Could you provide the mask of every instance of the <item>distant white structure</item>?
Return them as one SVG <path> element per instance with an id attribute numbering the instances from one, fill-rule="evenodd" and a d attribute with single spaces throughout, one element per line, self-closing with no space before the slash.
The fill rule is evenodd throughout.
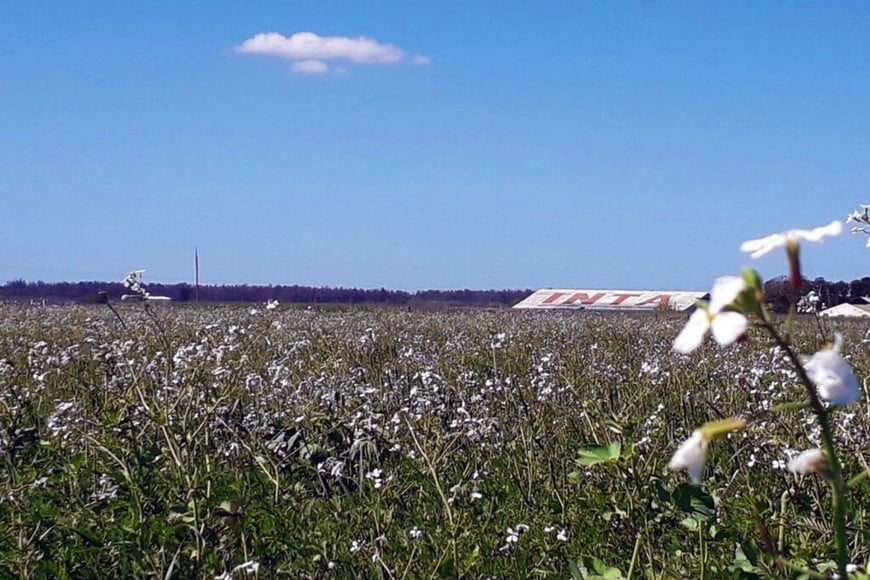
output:
<path id="1" fill-rule="evenodd" d="M 579 309 L 602 310 L 632 310 L 651 311 L 661 309 L 684 311 L 693 308 L 698 300 L 706 298 L 709 294 L 702 292 L 680 291 L 649 291 L 569 289 L 540 289 L 513 307 L 519 309 Z"/>
<path id="2" fill-rule="evenodd" d="M 870 318 L 870 298 L 866 297 L 854 298 L 848 302 L 829 308 L 820 312 L 820 316 L 833 317 Z"/>
<path id="3" fill-rule="evenodd" d="M 152 295 L 144 296 L 140 294 L 125 294 L 121 296 L 121 301 L 137 301 L 160 302 L 167 302 L 171 301 L 171 297 Z"/>

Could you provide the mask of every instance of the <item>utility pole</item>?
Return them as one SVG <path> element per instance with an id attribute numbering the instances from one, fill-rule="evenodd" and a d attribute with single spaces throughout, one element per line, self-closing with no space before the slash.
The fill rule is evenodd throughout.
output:
<path id="1" fill-rule="evenodd" d="M 195 247 L 195 301 L 199 303 L 199 268 L 198 251 L 198 247 Z"/>

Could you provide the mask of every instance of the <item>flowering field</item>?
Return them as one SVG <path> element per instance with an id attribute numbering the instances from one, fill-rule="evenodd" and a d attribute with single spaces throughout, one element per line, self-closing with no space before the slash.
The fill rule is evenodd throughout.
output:
<path id="1" fill-rule="evenodd" d="M 0 308 L 0 510 L 0 576 L 24 577 L 390 577 L 766 577 L 795 566 L 825 573 L 833 557 L 829 487 L 815 475 L 796 476 L 784 468 L 797 451 L 819 443 L 819 431 L 808 408 L 781 409 L 802 398 L 803 389 L 782 351 L 751 327 L 751 340 L 724 350 L 708 344 L 685 356 L 671 349 L 686 320 L 675 314 L 534 314 L 503 311 L 409 312 L 394 310 L 311 311 L 274 307 L 119 307 L 117 319 L 106 306 L 31 307 L 4 303 Z M 848 485 L 851 560 L 859 565 L 870 557 L 870 482 L 861 476 L 870 443 L 870 417 L 863 393 L 860 403 L 831 413 Z M 699 488 L 666 467 L 676 448 L 699 424 L 731 416 L 752 419 L 748 429 L 725 436 L 713 446 Z M 804 318 L 795 325 L 793 343 L 806 354 L 818 351 L 834 330 L 844 333 L 843 353 L 859 378 L 870 375 L 864 325 Z"/>

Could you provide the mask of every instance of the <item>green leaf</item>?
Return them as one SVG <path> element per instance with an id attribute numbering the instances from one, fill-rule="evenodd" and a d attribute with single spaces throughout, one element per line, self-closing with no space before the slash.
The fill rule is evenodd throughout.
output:
<path id="1" fill-rule="evenodd" d="M 711 539 L 716 539 L 716 538 L 720 531 L 718 527 L 714 524 L 709 527 L 707 531 L 708 534 Z"/>
<path id="2" fill-rule="evenodd" d="M 437 570 L 438 575 L 442 577 L 457 577 L 458 575 L 455 566 L 454 561 L 452 557 L 448 557 L 443 561 L 442 561 Z"/>
<path id="3" fill-rule="evenodd" d="M 732 569 L 738 569 L 752 577 L 764 572 L 757 566 L 758 555 L 751 545 L 747 545 L 744 550 L 744 545 L 738 544 L 735 550 L 734 559 Z"/>
<path id="4" fill-rule="evenodd" d="M 583 560 L 584 567 L 578 569 L 581 578 L 588 579 L 619 580 L 624 578 L 623 574 L 618 568 L 606 565 L 603 561 L 597 558 L 589 557 L 584 557 Z M 588 571 L 588 567 L 592 569 L 593 573 L 591 575 Z M 569 568 L 570 570 L 570 561 Z"/>
<path id="5" fill-rule="evenodd" d="M 612 462 L 620 458 L 621 452 L 621 444 L 618 442 L 611 442 L 608 446 L 588 449 L 581 449 L 578 453 L 578 459 L 575 461 L 580 465 L 591 466 L 599 463 Z"/>
<path id="6" fill-rule="evenodd" d="M 715 515 L 715 500 L 713 496 L 705 492 L 701 488 L 686 483 L 682 483 L 675 488 L 672 497 L 675 504 L 681 509 L 689 513 L 697 519 L 702 520 L 706 519 Z"/>
<path id="7" fill-rule="evenodd" d="M 742 272 L 742 277 L 746 285 L 747 289 L 756 290 L 763 290 L 763 284 L 760 276 L 757 271 L 749 267 L 745 267 Z"/>
<path id="8" fill-rule="evenodd" d="M 83 527 L 72 527 L 67 528 L 85 540 L 92 545 L 97 546 L 103 546 L 103 541 L 90 531 Z"/>
<path id="9" fill-rule="evenodd" d="M 694 517 L 691 516 L 684 519 L 680 522 L 683 526 L 690 530 L 694 531 L 698 530 L 700 525 L 698 520 Z"/>
<path id="10" fill-rule="evenodd" d="M 571 576 L 572 580 L 584 580 L 585 577 L 578 566 L 577 562 L 572 559 L 568 559 L 568 569 Z"/>
<path id="11" fill-rule="evenodd" d="M 466 570 L 474 566 L 478 559 L 480 554 L 480 549 L 479 545 L 475 545 L 474 550 L 463 558 L 463 564 Z"/>
<path id="12" fill-rule="evenodd" d="M 668 503 L 671 499 L 671 494 L 664 486 L 659 479 L 651 479 L 649 486 L 649 496 L 656 499 L 660 504 Z"/>

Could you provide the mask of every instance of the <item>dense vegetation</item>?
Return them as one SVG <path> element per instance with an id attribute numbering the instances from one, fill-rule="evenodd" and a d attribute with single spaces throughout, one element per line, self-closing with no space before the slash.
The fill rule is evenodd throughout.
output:
<path id="1" fill-rule="evenodd" d="M 685 319 L 667 314 L 522 313 L 506 311 L 418 312 L 379 310 L 332 312 L 259 307 L 142 308 L 141 304 L 119 306 L 123 327 L 105 306 L 33 307 L 0 303 L 0 522 L 0 576 L 21 577 L 390 577 L 620 577 L 760 577 L 785 574 L 788 565 L 824 570 L 832 554 L 827 486 L 813 476 L 798 478 L 784 469 L 788 456 L 819 437 L 807 410 L 773 414 L 774 405 L 801 398 L 802 391 L 780 351 L 761 338 L 725 349 L 706 347 L 685 358 L 669 348 Z M 751 428 L 716 443 L 700 490 L 665 468 L 675 446 L 704 421 L 732 415 L 756 418 Z M 870 417 L 862 404 L 834 414 L 847 472 L 861 473 L 870 441 Z M 870 556 L 866 523 L 870 484 L 859 478 L 849 490 L 851 553 L 858 564 Z M 863 327 L 836 320 L 859 378 L 870 373 Z M 814 319 L 799 321 L 794 339 L 804 352 L 813 352 L 824 342 Z"/>

